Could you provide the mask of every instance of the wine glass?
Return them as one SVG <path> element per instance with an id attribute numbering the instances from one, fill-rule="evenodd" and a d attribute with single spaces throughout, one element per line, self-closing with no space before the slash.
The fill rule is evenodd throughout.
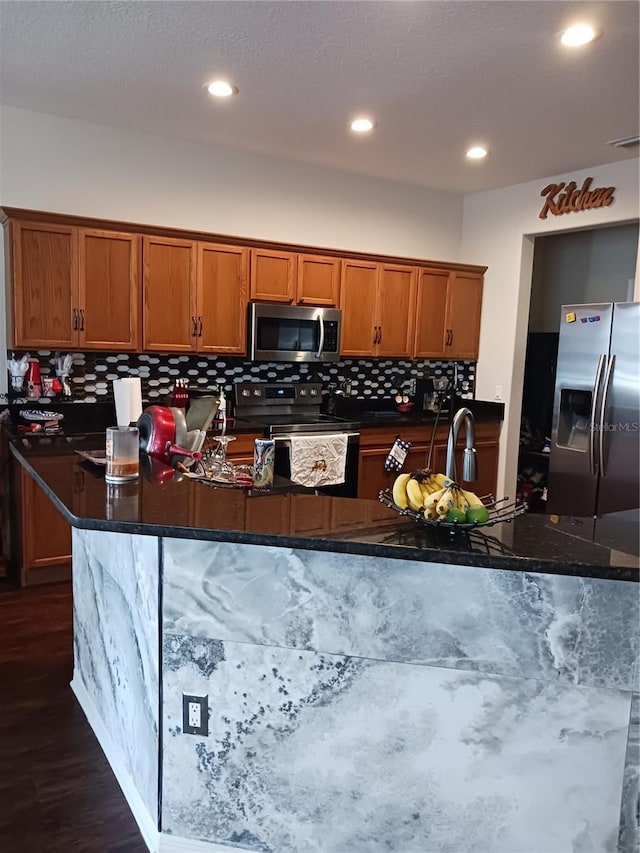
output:
<path id="1" fill-rule="evenodd" d="M 211 455 L 206 461 L 205 470 L 212 479 L 225 482 L 233 483 L 235 478 L 235 466 L 230 462 L 226 458 L 228 444 L 236 438 L 235 436 L 225 436 L 216 436 L 212 439 L 217 442 L 217 446 Z"/>

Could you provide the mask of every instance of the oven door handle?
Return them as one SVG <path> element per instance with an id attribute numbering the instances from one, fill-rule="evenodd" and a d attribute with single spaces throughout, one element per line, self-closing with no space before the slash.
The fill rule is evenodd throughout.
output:
<path id="1" fill-rule="evenodd" d="M 302 433 L 274 435 L 270 438 L 276 442 L 286 442 L 295 437 L 318 437 L 329 438 L 336 435 L 346 435 L 348 439 L 359 438 L 360 434 L 359 432 L 340 432 L 324 433 L 320 432 L 318 433 L 300 432 Z"/>
<path id="2" fill-rule="evenodd" d="M 324 348 L 325 334 L 324 321 L 321 313 L 318 317 L 318 321 L 320 325 L 320 330 L 319 347 L 316 356 L 319 360 L 321 358 Z"/>

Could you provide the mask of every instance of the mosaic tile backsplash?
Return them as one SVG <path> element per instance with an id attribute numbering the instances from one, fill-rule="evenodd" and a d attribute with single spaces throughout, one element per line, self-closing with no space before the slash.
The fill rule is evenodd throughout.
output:
<path id="1" fill-rule="evenodd" d="M 383 400 L 406 387 L 411 379 L 447 377 L 453 381 L 457 363 L 458 379 L 464 389 L 473 392 L 475 383 L 475 362 L 388 360 L 346 360 L 330 364 L 312 365 L 293 363 L 252 362 L 242 358 L 179 354 L 122 354 L 92 352 L 73 352 L 73 366 L 70 378 L 73 400 L 80 402 L 105 402 L 113 399 L 112 380 L 128 376 L 141 376 L 143 399 L 163 403 L 178 378 L 187 378 L 190 388 L 206 389 L 223 384 L 228 397 L 237 381 L 320 381 L 324 384 L 349 380 L 351 384 L 351 396 L 356 399 Z M 30 353 L 39 358 L 42 377 L 54 375 L 53 362 L 55 354 L 48 349 Z"/>

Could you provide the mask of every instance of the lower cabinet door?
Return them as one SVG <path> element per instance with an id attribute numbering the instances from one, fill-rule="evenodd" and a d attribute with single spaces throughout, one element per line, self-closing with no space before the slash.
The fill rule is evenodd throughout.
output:
<path id="1" fill-rule="evenodd" d="M 330 528 L 330 512 L 332 501 L 328 498 L 321 498 L 315 495 L 292 494 L 290 498 L 290 535 L 319 535 L 327 532 Z"/>
<path id="2" fill-rule="evenodd" d="M 43 577 L 39 579 L 38 575 L 42 570 L 58 566 L 71 566 L 71 526 L 32 477 L 21 466 L 20 471 L 21 512 L 20 575 L 22 585 L 55 578 Z M 73 505 L 75 466 L 77 459 L 69 456 L 69 474 L 67 481 L 68 494 L 63 497 L 68 507 Z M 60 463 L 59 458 L 51 458 L 51 464 L 58 467 Z M 39 461 L 42 468 L 49 460 L 44 459 Z"/>
<path id="3" fill-rule="evenodd" d="M 358 475 L 358 498 L 377 500 L 380 491 L 392 487 L 396 474 L 392 472 L 387 472 L 384 468 L 384 463 L 391 447 L 386 446 L 382 448 L 371 448 L 360 451 Z"/>
<path id="4" fill-rule="evenodd" d="M 456 471 L 459 484 L 466 490 L 474 492 L 479 498 L 491 494 L 497 498 L 501 496 L 496 495 L 499 452 L 499 442 L 495 440 L 483 441 L 476 441 L 476 457 L 477 477 L 474 482 L 466 482 L 462 480 L 462 461 L 464 442 L 459 442 L 456 451 Z M 447 445 L 438 443 L 434 449 L 435 464 L 437 471 L 445 473 Z"/>
<path id="5" fill-rule="evenodd" d="M 263 533 L 277 535 L 287 535 L 290 531 L 290 506 L 289 495 L 281 495 L 265 494 L 248 496 L 246 501 L 245 512 L 245 518 L 246 530 L 255 533 Z"/>

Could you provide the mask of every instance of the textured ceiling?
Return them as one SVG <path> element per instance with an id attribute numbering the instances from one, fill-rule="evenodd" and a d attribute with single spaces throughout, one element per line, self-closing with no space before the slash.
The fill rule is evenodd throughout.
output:
<path id="1" fill-rule="evenodd" d="M 452 191 L 466 192 L 507 185 L 638 155 L 606 147 L 607 140 L 639 133 L 639 6 L 637 2 L 487 2 L 483 0 L 379 2 L 112 2 L 33 2 L 2 0 L 0 7 L 0 99 L 4 104 L 199 142 L 251 150 Z M 603 31 L 591 46 L 571 51 L 559 45 L 558 32 L 580 18 L 590 20 Z M 210 98 L 204 85 L 222 75 L 239 87 L 239 95 L 223 102 Z M 379 123 L 373 135 L 355 138 L 346 122 L 358 112 L 371 113 Z M 462 155 L 469 143 L 486 142 L 492 154 L 484 162 L 469 163 Z"/>

